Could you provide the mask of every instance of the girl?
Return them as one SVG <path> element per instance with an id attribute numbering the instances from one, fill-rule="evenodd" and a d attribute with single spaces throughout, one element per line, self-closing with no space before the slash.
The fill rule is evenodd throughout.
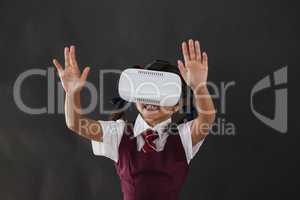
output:
<path id="1" fill-rule="evenodd" d="M 108 157 L 114 161 L 117 173 L 120 177 L 123 196 L 124 200 L 173 200 L 178 199 L 180 191 L 186 178 L 191 160 L 197 152 L 206 137 L 215 118 L 214 106 L 206 86 L 208 71 L 208 57 L 205 52 L 201 53 L 199 41 L 190 40 L 182 43 L 182 50 L 184 61 L 178 60 L 178 68 L 171 65 L 167 62 L 157 61 L 146 66 L 146 69 L 172 72 L 182 76 L 183 84 L 183 94 L 182 98 L 177 105 L 169 107 L 158 106 L 141 103 L 135 103 L 137 109 L 139 113 L 135 121 L 132 125 L 123 119 L 123 112 L 114 113 L 109 121 L 97 121 L 88 118 L 81 113 L 80 92 L 87 78 L 90 68 L 86 67 L 81 74 L 75 56 L 75 47 L 73 46 L 64 48 L 65 64 L 65 69 L 55 58 L 53 61 L 56 67 L 66 94 L 65 107 L 65 114 L 67 127 L 76 133 L 92 141 L 92 145 L 94 154 Z M 186 93 L 185 84 L 189 86 L 193 93 L 194 102 L 197 112 L 197 116 L 193 119 L 189 121 L 175 120 L 175 116 L 182 107 L 184 98 Z M 124 101 L 117 100 L 118 109 L 124 106 Z"/>

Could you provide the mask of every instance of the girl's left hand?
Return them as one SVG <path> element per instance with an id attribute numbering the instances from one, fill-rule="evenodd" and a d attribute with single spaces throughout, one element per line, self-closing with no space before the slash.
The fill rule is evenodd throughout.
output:
<path id="1" fill-rule="evenodd" d="M 195 43 L 191 38 L 188 42 L 188 44 L 185 42 L 182 43 L 182 51 L 184 59 L 184 63 L 180 60 L 178 60 L 178 67 L 183 78 L 187 84 L 189 86 L 194 90 L 198 87 L 202 86 L 206 86 L 207 79 L 208 73 L 208 57 L 206 53 L 205 52 L 201 53 L 199 40 L 198 42 L 196 39 Z"/>

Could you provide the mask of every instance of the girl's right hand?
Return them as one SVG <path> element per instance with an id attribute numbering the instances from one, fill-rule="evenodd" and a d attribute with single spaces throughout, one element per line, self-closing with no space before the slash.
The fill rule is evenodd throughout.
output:
<path id="1" fill-rule="evenodd" d="M 65 65 L 64 70 L 61 64 L 55 59 L 53 59 L 53 62 L 57 70 L 64 89 L 66 93 L 73 93 L 81 90 L 84 85 L 88 75 L 90 68 L 86 66 L 81 74 L 80 70 L 77 61 L 76 62 L 75 46 L 71 46 L 70 48 L 66 47 L 65 47 L 64 51 Z"/>

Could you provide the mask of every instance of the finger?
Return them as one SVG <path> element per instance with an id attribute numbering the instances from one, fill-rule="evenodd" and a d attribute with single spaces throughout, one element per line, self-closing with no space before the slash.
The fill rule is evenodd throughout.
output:
<path id="1" fill-rule="evenodd" d="M 53 63 L 55 66 L 59 74 L 63 71 L 62 65 L 55 59 L 53 59 Z"/>
<path id="2" fill-rule="evenodd" d="M 203 52 L 202 57 L 202 62 L 205 67 L 208 67 L 208 56 L 206 52 Z"/>
<path id="3" fill-rule="evenodd" d="M 183 42 L 182 45 L 182 51 L 185 63 L 186 63 L 190 60 L 188 51 L 186 42 Z"/>
<path id="4" fill-rule="evenodd" d="M 75 47 L 73 44 L 70 48 L 70 63 L 72 67 L 77 67 L 78 69 L 78 64 L 76 58 Z"/>
<path id="5" fill-rule="evenodd" d="M 196 59 L 201 62 L 202 60 L 201 53 L 200 42 L 197 40 L 195 43 L 196 55 Z"/>
<path id="6" fill-rule="evenodd" d="M 191 60 L 195 60 L 196 58 L 195 49 L 194 42 L 191 38 L 189 41 L 189 52 L 190 58 Z"/>
<path id="7" fill-rule="evenodd" d="M 65 65 L 66 68 L 70 66 L 70 61 L 69 48 L 67 47 L 65 47 L 64 51 Z"/>
<path id="8" fill-rule="evenodd" d="M 86 80 L 90 70 L 90 67 L 85 67 L 80 78 L 81 81 L 85 81 Z"/>
<path id="9" fill-rule="evenodd" d="M 177 61 L 177 62 L 179 70 L 183 78 L 185 78 L 186 74 L 186 69 L 182 61 L 180 60 Z"/>

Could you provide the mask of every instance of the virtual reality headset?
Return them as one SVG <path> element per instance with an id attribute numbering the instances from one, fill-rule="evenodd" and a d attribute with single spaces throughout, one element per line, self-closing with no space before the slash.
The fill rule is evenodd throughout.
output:
<path id="1" fill-rule="evenodd" d="M 181 96 L 182 88 L 182 84 L 180 76 L 174 73 L 153 70 L 141 69 L 130 68 L 123 71 L 120 77 L 118 87 L 119 96 L 126 101 L 135 103 L 140 102 L 146 104 L 151 104 L 161 106 L 173 106 L 177 104 Z"/>

